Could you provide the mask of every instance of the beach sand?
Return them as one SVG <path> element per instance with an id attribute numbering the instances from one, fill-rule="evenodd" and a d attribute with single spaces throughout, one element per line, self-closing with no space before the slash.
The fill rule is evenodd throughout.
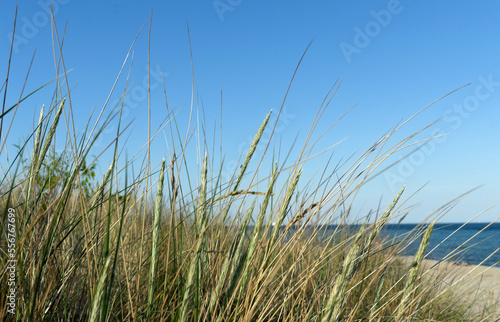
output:
<path id="1" fill-rule="evenodd" d="M 424 278 L 434 279 L 436 287 L 442 286 L 445 290 L 455 289 L 459 298 L 467 303 L 474 301 L 475 305 L 472 308 L 473 312 L 479 312 L 484 311 L 486 305 L 491 305 L 496 302 L 498 304 L 494 312 L 489 312 L 492 317 L 487 319 L 494 321 L 500 318 L 500 268 L 484 266 L 461 264 L 446 262 L 441 262 L 425 259 L 422 264 L 424 274 Z M 403 257 L 402 259 L 409 264 L 413 261 L 413 257 Z"/>

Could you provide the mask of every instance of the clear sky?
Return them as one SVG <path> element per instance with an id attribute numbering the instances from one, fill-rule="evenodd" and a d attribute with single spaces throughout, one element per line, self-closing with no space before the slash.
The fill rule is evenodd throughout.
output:
<path id="1" fill-rule="evenodd" d="M 55 77 L 55 71 L 47 3 L 54 4 L 56 24 L 61 34 L 67 21 L 64 56 L 73 90 L 72 98 L 77 130 L 82 131 L 93 108 L 100 109 L 106 99 L 132 41 L 142 25 L 146 23 L 135 44 L 126 122 L 134 120 L 127 148 L 130 155 L 147 141 L 147 102 L 143 85 L 147 74 L 148 22 L 153 11 L 151 38 L 152 100 L 153 130 L 167 117 L 160 77 L 160 68 L 166 84 L 169 105 L 178 110 L 178 120 L 184 130 L 188 120 L 191 94 L 191 67 L 187 28 L 189 23 L 196 87 L 195 107 L 203 105 L 209 140 L 213 138 L 214 125 L 220 125 L 221 85 L 223 89 L 222 115 L 224 156 L 228 167 L 235 166 L 240 154 L 270 109 L 278 111 L 295 67 L 308 44 L 314 39 L 299 69 L 285 105 L 285 118 L 278 125 L 277 139 L 281 139 L 282 149 L 287 150 L 296 137 L 300 149 L 316 112 L 328 90 L 337 80 L 344 80 L 318 127 L 318 135 L 352 107 L 357 106 L 319 142 L 314 151 L 319 152 L 347 137 L 334 151 L 333 163 L 352 155 L 358 156 L 395 125 L 442 96 L 466 84 L 470 85 L 436 103 L 400 131 L 395 140 L 403 138 L 439 118 L 443 119 L 412 142 L 429 137 L 436 133 L 450 133 L 444 138 L 432 141 L 415 156 L 395 166 L 368 184 L 360 195 L 355 212 L 362 215 L 377 205 L 380 198 L 387 204 L 406 183 L 408 196 L 428 182 L 427 186 L 410 200 L 421 205 L 405 222 L 418 222 L 440 206 L 467 190 L 483 185 L 442 220 L 449 222 L 462 222 L 500 202 L 499 138 L 500 100 L 500 26 L 498 22 L 500 3 L 493 1 L 335 1 L 258 1 L 236 0 L 194 1 L 111 1 L 42 0 L 19 2 L 18 20 L 7 100 L 9 107 L 17 101 L 28 65 L 36 48 L 36 54 L 26 91 L 30 91 Z M 9 149 L 31 130 L 42 105 L 50 102 L 52 89 L 47 89 L 26 102 L 18 111 L 7 144 Z M 16 1 L 0 1 L 0 76 L 5 79 Z M 162 135 L 155 144 L 152 161 L 155 165 L 170 151 Z M 303 176 L 311 177 L 324 165 L 330 154 L 307 163 Z M 491 221 L 500 215 L 497 207 L 476 220 Z M 122 93 L 125 83 L 122 78 L 112 101 Z M 219 144 L 219 131 L 214 142 Z M 113 135 L 108 133 L 104 141 Z"/>

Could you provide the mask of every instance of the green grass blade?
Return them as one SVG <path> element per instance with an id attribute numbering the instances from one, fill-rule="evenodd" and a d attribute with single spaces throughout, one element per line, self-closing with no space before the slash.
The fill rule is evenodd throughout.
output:
<path id="1" fill-rule="evenodd" d="M 105 294 L 107 281 L 109 276 L 108 271 L 109 266 L 111 262 L 111 256 L 108 256 L 100 274 L 98 284 L 93 295 L 91 304 L 90 309 L 90 314 L 89 321 L 92 322 L 103 321 L 107 320 L 105 316 L 101 316 L 100 314 L 102 307 L 102 303 L 105 299 Z"/>
<path id="2" fill-rule="evenodd" d="M 180 318 L 179 316 L 180 321 L 188 321 L 188 312 L 193 299 L 192 300 L 193 295 L 196 290 L 193 289 L 197 280 L 200 267 L 200 259 L 205 236 L 204 233 L 206 226 L 206 218 L 205 218 L 207 175 L 207 165 L 208 159 L 206 155 L 205 155 L 204 159 L 198 205 L 197 214 L 198 212 L 196 225 L 197 229 L 197 236 L 198 236 L 192 258 L 190 262 L 184 293 L 181 305 Z M 197 307 L 193 307 L 193 312 L 196 313 Z M 195 302 L 199 299 L 195 298 Z"/>
<path id="3" fill-rule="evenodd" d="M 425 251 L 429 243 L 432 232 L 435 222 L 431 222 L 424 235 L 422 239 L 414 259 L 411 264 L 409 275 L 405 286 L 403 295 L 397 311 L 396 318 L 397 321 L 401 321 L 408 317 L 406 312 L 412 311 L 407 308 L 414 293 L 416 288 L 417 282 L 419 276 L 419 272 L 422 261 L 424 257 Z"/>
<path id="4" fill-rule="evenodd" d="M 160 225 L 162 207 L 162 201 L 164 182 L 165 163 L 165 159 L 163 159 L 161 166 L 159 179 L 158 184 L 156 202 L 154 217 L 153 229 L 152 252 L 151 256 L 150 273 L 148 295 L 148 308 L 150 309 L 153 303 L 154 291 L 155 291 L 156 269 L 156 263 L 158 259 L 158 244 Z"/>
<path id="5" fill-rule="evenodd" d="M 267 125 L 269 121 L 270 117 L 272 113 L 272 109 L 266 116 L 264 120 L 258 130 L 252 142 L 244 160 L 241 166 L 241 168 L 232 190 L 233 192 L 238 190 L 238 188 L 242 180 L 247 168 L 250 161 L 255 151 Z M 227 216 L 229 212 L 229 205 L 223 216 L 222 223 L 224 223 Z"/>

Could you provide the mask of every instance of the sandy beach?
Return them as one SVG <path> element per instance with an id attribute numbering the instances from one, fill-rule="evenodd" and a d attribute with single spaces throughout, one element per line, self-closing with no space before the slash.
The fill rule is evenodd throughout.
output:
<path id="1" fill-rule="evenodd" d="M 495 302 L 500 303 L 500 268 L 494 267 L 462 264 L 447 262 L 439 262 L 435 260 L 426 259 L 423 263 L 424 275 L 427 278 L 431 278 L 436 280 L 436 286 L 443 286 L 444 289 L 455 289 L 460 298 L 466 302 L 472 301 L 476 299 L 473 311 L 483 311 L 485 305 L 490 305 Z M 496 312 L 491 312 L 491 320 L 495 321 L 500 318 L 500 304 L 496 308 Z M 405 257 L 402 259 L 410 264 L 414 257 Z"/>

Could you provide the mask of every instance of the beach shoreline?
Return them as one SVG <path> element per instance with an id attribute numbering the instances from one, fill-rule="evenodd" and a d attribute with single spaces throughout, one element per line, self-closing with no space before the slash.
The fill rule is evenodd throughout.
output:
<path id="1" fill-rule="evenodd" d="M 467 303 L 474 301 L 473 311 L 478 312 L 483 311 L 486 305 L 490 305 L 495 302 L 500 303 L 500 268 L 496 267 L 440 261 L 428 259 L 424 259 L 422 263 L 423 274 L 424 278 L 431 278 L 435 279 L 435 286 L 440 287 L 444 290 L 454 289 L 463 301 Z M 494 312 L 491 312 L 493 321 L 500 318 L 500 304 L 496 308 Z M 410 265 L 413 260 L 412 256 L 401 256 L 403 263 Z"/>

